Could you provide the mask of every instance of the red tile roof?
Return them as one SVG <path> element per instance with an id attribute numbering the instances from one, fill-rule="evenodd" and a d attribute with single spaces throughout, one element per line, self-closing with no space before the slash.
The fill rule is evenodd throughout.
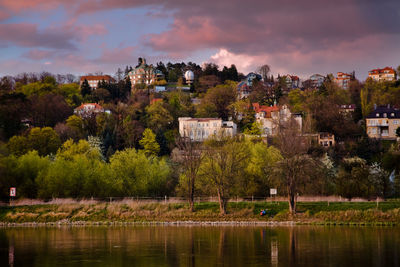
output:
<path id="1" fill-rule="evenodd" d="M 84 104 L 83 104 L 76 108 L 76 110 L 81 110 L 85 108 L 86 106 L 90 105 L 94 105 L 95 107 L 95 109 L 102 109 L 104 108 L 100 105 L 96 103 L 86 103 Z"/>
<path id="2" fill-rule="evenodd" d="M 386 67 L 382 69 L 374 69 L 368 72 L 371 74 L 380 74 L 385 72 L 383 71 L 389 71 L 389 73 L 394 74 L 395 74 L 395 70 L 393 68 L 389 67 Z"/>
<path id="3" fill-rule="evenodd" d="M 260 106 L 259 103 L 253 103 L 253 108 L 257 114 L 258 113 L 261 112 L 265 112 L 265 117 L 271 117 L 271 113 L 274 112 L 276 112 L 280 110 L 280 106 L 274 105 L 276 106 L 263 106 L 265 105 Z"/>

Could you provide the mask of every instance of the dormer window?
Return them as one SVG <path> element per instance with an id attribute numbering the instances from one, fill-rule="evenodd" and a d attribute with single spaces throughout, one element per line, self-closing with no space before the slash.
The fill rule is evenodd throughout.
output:
<path id="1" fill-rule="evenodd" d="M 379 117 L 379 113 L 376 113 L 376 117 Z"/>
<path id="2" fill-rule="evenodd" d="M 393 113 L 391 113 L 391 117 L 394 117 L 396 115 Z"/>
<path id="3" fill-rule="evenodd" d="M 387 117 L 387 113 L 384 113 L 383 116 L 385 119 Z"/>

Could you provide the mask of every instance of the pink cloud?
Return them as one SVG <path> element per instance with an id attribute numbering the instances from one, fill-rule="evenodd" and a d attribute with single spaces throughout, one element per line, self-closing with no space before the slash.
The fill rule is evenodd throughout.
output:
<path id="1" fill-rule="evenodd" d="M 7 12 L 3 10 L 0 9 L 0 22 L 7 19 L 11 17 L 11 15 Z"/>

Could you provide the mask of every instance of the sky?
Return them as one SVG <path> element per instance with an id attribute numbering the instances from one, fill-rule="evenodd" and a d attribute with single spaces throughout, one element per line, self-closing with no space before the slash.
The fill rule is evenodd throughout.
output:
<path id="1" fill-rule="evenodd" d="M 182 0 L 0 0 L 0 76 L 17 74 L 23 72 L 35 72 L 48 71 L 54 73 L 83 75 L 88 73 L 101 72 L 113 75 L 119 67 L 123 68 L 127 65 L 136 66 L 138 57 L 145 57 L 148 63 L 165 62 L 212 62 L 221 66 L 235 64 L 239 71 L 245 74 L 264 64 L 270 65 L 273 74 L 291 74 L 306 78 L 315 73 L 323 74 L 356 71 L 356 77 L 362 80 L 366 78 L 369 70 L 389 66 L 395 68 L 400 65 L 400 0 L 394 0 L 209 0 L 196 1 Z"/>

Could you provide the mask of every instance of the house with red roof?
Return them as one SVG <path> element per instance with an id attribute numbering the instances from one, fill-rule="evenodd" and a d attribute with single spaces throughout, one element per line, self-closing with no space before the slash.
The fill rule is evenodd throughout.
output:
<path id="1" fill-rule="evenodd" d="M 90 117 L 91 115 L 100 113 L 107 112 L 102 106 L 96 103 L 86 103 L 74 109 L 74 113 L 79 116 L 82 117 Z"/>
<path id="2" fill-rule="evenodd" d="M 279 130 L 279 125 L 284 122 L 289 120 L 291 118 L 295 119 L 299 126 L 300 132 L 302 128 L 302 118 L 301 114 L 296 114 L 291 112 L 287 105 L 283 105 L 281 106 L 277 105 L 271 106 L 259 105 L 259 103 L 253 103 L 252 105 L 255 112 L 255 117 L 257 122 L 261 125 L 262 129 L 262 135 L 273 136 L 277 134 Z"/>
<path id="3" fill-rule="evenodd" d="M 374 80 L 379 82 L 384 81 L 395 81 L 396 79 L 396 72 L 393 68 L 389 67 L 386 67 L 382 69 L 374 69 L 370 71 L 369 70 L 368 77 L 373 79 Z"/>

